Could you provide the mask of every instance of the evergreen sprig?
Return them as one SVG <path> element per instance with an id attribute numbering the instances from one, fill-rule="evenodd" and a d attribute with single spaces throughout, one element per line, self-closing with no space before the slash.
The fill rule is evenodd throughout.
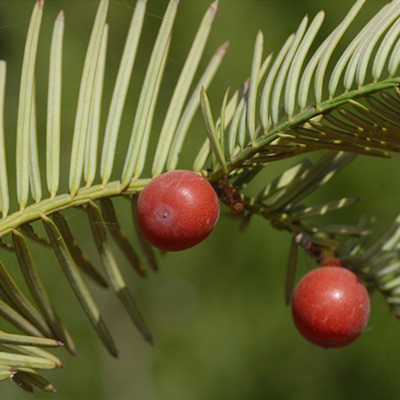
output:
<path id="1" fill-rule="evenodd" d="M 60 166 L 61 112 L 62 85 L 69 78 L 62 70 L 65 15 L 60 12 L 55 21 L 51 45 L 46 123 L 46 171 L 40 171 L 36 128 L 35 69 L 44 0 L 37 0 L 31 17 L 22 66 L 18 111 L 15 161 L 16 178 L 13 182 L 8 175 L 4 142 L 4 103 L 6 84 L 6 61 L 0 63 L 0 246 L 14 252 L 33 301 L 28 300 L 0 260 L 0 314 L 24 334 L 0 333 L 0 345 L 8 351 L 0 353 L 0 380 L 12 379 L 22 388 L 31 392 L 35 386 L 49 392 L 56 390 L 36 369 L 62 368 L 62 361 L 43 348 L 64 346 L 75 355 L 76 346 L 56 311 L 41 280 L 29 247 L 29 240 L 52 249 L 72 290 L 102 342 L 111 355 L 117 356 L 116 347 L 86 280 L 113 291 L 144 338 L 152 344 L 153 339 L 114 254 L 117 247 L 140 276 L 145 276 L 147 263 L 153 271 L 158 269 L 156 253 L 138 232 L 139 252 L 126 237 L 113 204 L 113 198 L 126 197 L 134 220 L 137 196 L 151 178 L 179 166 L 180 155 L 195 113 L 201 108 L 206 140 L 194 157 L 193 169 L 208 178 L 221 198 L 240 219 L 243 229 L 254 214 L 270 220 L 275 228 L 288 231 L 292 236 L 285 292 L 289 302 L 294 281 L 299 246 L 314 258 L 326 250 L 341 257 L 345 266 L 354 270 L 368 285 L 381 291 L 400 316 L 400 223 L 398 219 L 381 239 L 370 245 L 365 240 L 370 228 L 362 219 L 359 225 L 311 223 L 313 219 L 355 204 L 359 199 L 347 197 L 312 206 L 303 203 L 310 194 L 326 184 L 360 154 L 383 157 L 400 150 L 399 118 L 400 3 L 395 0 L 383 7 L 359 32 L 335 64 L 331 56 L 365 2 L 357 0 L 344 19 L 310 55 L 324 17 L 322 10 L 310 23 L 306 16 L 275 57 L 270 54 L 264 58 L 264 38 L 261 30 L 256 37 L 249 78 L 233 94 L 228 89 L 219 108 L 207 95 L 207 90 L 228 48 L 227 42 L 218 48 L 202 73 L 198 70 L 217 9 L 218 0 L 211 4 L 201 22 L 171 97 L 154 154 L 149 155 L 149 141 L 155 134 L 151 129 L 170 47 L 174 44 L 173 27 L 179 4 L 179 0 L 170 0 L 160 27 L 143 81 L 122 171 L 116 171 L 114 164 L 122 116 L 146 13 L 147 0 L 138 0 L 131 21 L 108 113 L 104 135 L 99 128 L 103 95 L 104 69 L 108 45 L 107 13 L 110 0 L 100 0 L 83 68 L 70 156 L 68 193 L 59 193 L 60 176 L 65 173 Z M 84 208 L 103 269 L 98 271 L 74 236 L 63 213 L 74 207 Z M 306 157 L 265 184 L 254 197 L 246 193 L 246 186 L 269 163 L 317 150 L 328 150 L 314 162 Z M 10 187 L 18 199 L 18 210 L 10 210 Z M 151 176 L 142 176 L 147 159 L 152 159 Z M 42 195 L 41 174 L 46 176 L 48 194 Z M 43 238 L 36 230 L 41 221 L 47 236 Z M 328 66 L 333 70 L 329 80 L 325 77 Z M 220 116 L 214 120 L 214 105 Z M 194 84 L 196 73 L 202 77 Z M 120 179 L 110 180 L 118 172 Z"/>

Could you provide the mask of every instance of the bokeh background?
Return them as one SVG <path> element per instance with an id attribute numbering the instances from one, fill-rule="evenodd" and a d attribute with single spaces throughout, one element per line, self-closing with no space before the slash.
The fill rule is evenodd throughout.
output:
<path id="1" fill-rule="evenodd" d="M 379 294 L 373 294 L 371 318 L 366 332 L 348 348 L 326 351 L 309 344 L 298 333 L 292 323 L 290 309 L 284 302 L 284 277 L 291 235 L 276 231 L 262 218 L 253 218 L 246 232 L 239 232 L 239 221 L 223 216 L 212 235 L 198 247 L 179 253 L 159 256 L 160 268 L 158 273 L 149 272 L 147 278 L 141 280 L 126 266 L 125 272 L 155 339 L 155 346 L 151 347 L 142 340 L 113 294 L 90 285 L 120 350 L 120 359 L 114 360 L 104 350 L 73 296 L 52 254 L 32 243 L 31 247 L 51 297 L 78 344 L 80 354 L 74 358 L 61 349 L 56 352 L 64 361 L 66 369 L 44 373 L 58 389 L 57 399 L 319 399 L 395 399 L 400 397 L 400 326 Z M 208 93 L 216 115 L 228 85 L 234 90 L 249 74 L 254 40 L 259 28 L 264 32 L 266 51 L 278 52 L 284 41 L 295 30 L 306 13 L 312 19 L 320 9 L 326 10 L 326 19 L 319 35 L 320 40 L 331 32 L 353 4 L 348 1 L 313 1 L 221 0 L 215 23 L 202 64 L 203 68 L 217 47 L 226 40 L 230 41 L 230 49 Z M 42 165 L 44 165 L 45 121 L 49 45 L 54 20 L 61 9 L 65 12 L 63 111 L 62 120 L 63 176 L 62 191 L 66 190 L 70 145 L 83 60 L 98 1 L 46 0 L 37 71 L 38 126 Z M 400 191 L 397 184 L 400 159 L 395 154 L 391 160 L 359 158 L 344 172 L 306 201 L 310 204 L 348 196 L 361 196 L 363 201 L 349 210 L 329 217 L 330 222 L 355 223 L 361 213 L 376 217 L 375 235 L 380 235 L 400 212 Z M 33 5 L 31 0 L 0 0 L 0 58 L 8 61 L 6 120 L 6 137 L 11 185 L 13 181 L 15 134 L 19 80 L 25 38 Z M 176 81 L 202 16 L 211 1 L 181 0 L 153 131 L 156 137 Z M 117 156 L 115 180 L 120 174 L 144 73 L 155 37 L 167 4 L 167 0 L 149 0 L 144 30 L 124 116 Z M 109 14 L 110 33 L 105 86 L 103 127 L 122 50 L 135 2 L 128 0 L 111 0 Z M 71 227 L 87 252 L 94 255 L 86 217 L 81 209 L 65 213 Z M 189 168 L 199 145 L 204 141 L 205 133 L 199 115 L 191 130 L 180 167 Z M 1 382 L 0 399 L 47 399 L 53 396 L 39 391 L 32 395 L 23 393 L 13 382 Z M 386 1 L 368 1 L 343 41 L 349 40 Z M 269 165 L 248 190 L 255 191 L 295 161 L 291 160 Z M 116 205 L 127 232 L 133 236 L 129 206 L 122 198 Z M 2 259 L 16 280 L 20 280 L 14 255 L 2 252 Z M 300 252 L 298 278 L 311 267 Z"/>

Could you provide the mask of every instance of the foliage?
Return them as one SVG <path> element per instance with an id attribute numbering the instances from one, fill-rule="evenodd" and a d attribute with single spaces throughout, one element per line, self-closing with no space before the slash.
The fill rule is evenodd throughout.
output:
<path id="1" fill-rule="evenodd" d="M 55 22 L 51 46 L 46 123 L 46 169 L 42 172 L 38 158 L 35 74 L 44 1 L 38 0 L 34 7 L 27 37 L 21 75 L 16 137 L 15 182 L 7 172 L 4 124 L 4 106 L 6 62 L 0 61 L 0 207 L 3 217 L 0 221 L 1 246 L 15 254 L 34 304 L 25 295 L 0 261 L 0 314 L 24 334 L 0 333 L 0 343 L 9 351 L 0 353 L 0 378 L 11 378 L 29 392 L 36 386 L 50 392 L 55 388 L 35 370 L 62 367 L 62 361 L 42 347 L 57 347 L 63 344 L 70 353 L 76 354 L 76 345 L 52 303 L 36 268 L 29 244 L 35 242 L 52 249 L 80 305 L 109 353 L 116 357 L 116 347 L 86 280 L 111 288 L 146 341 L 152 343 L 153 339 L 116 258 L 115 250 L 122 252 L 140 277 L 145 275 L 145 263 L 157 270 L 157 257 L 151 247 L 139 237 L 141 249 L 134 248 L 122 228 L 113 201 L 119 197 L 125 198 L 134 219 L 137 196 L 153 176 L 177 168 L 196 112 L 201 109 L 207 138 L 193 157 L 193 170 L 208 178 L 223 201 L 227 203 L 244 229 L 255 214 L 269 220 L 275 228 L 289 232 L 293 238 L 287 271 L 286 298 L 289 302 L 295 276 L 298 247 L 303 247 L 312 258 L 328 253 L 337 255 L 372 288 L 379 289 L 396 312 L 400 314 L 399 285 L 399 220 L 375 243 L 368 243 L 365 238 L 371 230 L 367 221 L 360 219 L 360 225 L 309 223 L 310 219 L 343 209 L 357 202 L 356 198 L 342 198 L 310 207 L 302 202 L 351 163 L 358 154 L 385 157 L 400 150 L 399 127 L 399 2 L 394 1 L 384 6 L 358 33 L 335 63 L 330 60 L 340 41 L 365 2 L 358 0 L 331 34 L 310 54 L 324 18 L 322 11 L 310 22 L 305 16 L 294 34 L 289 37 L 278 54 L 264 57 L 264 35 L 259 31 L 255 41 L 250 77 L 233 94 L 227 89 L 216 120 L 213 99 L 208 99 L 207 90 L 228 48 L 227 42 L 219 47 L 198 80 L 194 82 L 219 3 L 213 2 L 204 15 L 174 90 L 159 134 L 152 129 L 162 81 L 170 48 L 178 1 L 171 0 L 165 12 L 144 77 L 122 171 L 116 170 L 115 160 L 123 112 L 146 12 L 147 0 L 137 0 L 107 117 L 104 135 L 100 135 L 104 74 L 109 27 L 106 22 L 109 0 L 100 0 L 83 68 L 71 148 L 68 193 L 59 193 L 60 178 L 67 173 L 61 169 L 61 90 L 67 74 L 62 71 L 64 15 L 61 11 Z M 99 272 L 75 238 L 65 216 L 66 210 L 80 208 L 87 214 L 95 246 L 104 268 Z M 254 197 L 245 189 L 261 171 L 275 161 L 299 156 L 317 150 L 326 150 L 315 162 L 305 157 L 262 187 Z M 10 209 L 10 192 L 17 195 L 18 209 Z M 42 195 L 42 173 L 47 183 L 47 195 Z M 154 138 L 158 141 L 154 153 L 149 144 Z M 148 159 L 152 160 L 151 173 L 147 173 Z M 326 78 L 329 67 L 333 72 Z"/>

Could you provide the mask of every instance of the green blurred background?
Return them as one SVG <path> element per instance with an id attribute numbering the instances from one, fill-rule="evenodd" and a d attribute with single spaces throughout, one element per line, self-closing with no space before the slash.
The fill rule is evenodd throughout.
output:
<path id="1" fill-rule="evenodd" d="M 160 271 L 141 280 L 127 267 L 125 272 L 155 338 L 154 348 L 144 343 L 113 295 L 91 286 L 120 350 L 119 360 L 113 360 L 104 350 L 69 289 L 53 256 L 32 244 L 42 276 L 57 307 L 78 344 L 80 355 L 74 358 L 62 350 L 57 351 L 65 363 L 65 369 L 46 373 L 58 390 L 57 399 L 397 399 L 400 395 L 399 365 L 400 327 L 379 294 L 373 295 L 371 318 L 366 332 L 349 348 L 325 351 L 306 342 L 294 328 L 289 307 L 284 304 L 284 277 L 290 239 L 287 233 L 274 231 L 263 219 L 254 218 L 245 233 L 239 233 L 239 221 L 222 217 L 213 234 L 197 247 L 183 252 L 159 257 Z M 209 96 L 216 115 L 228 85 L 234 90 L 249 74 L 254 40 L 259 28 L 264 32 L 267 51 L 278 52 L 285 39 L 295 30 L 305 14 L 312 18 L 322 8 L 328 13 L 319 38 L 323 38 L 332 31 L 354 2 L 348 1 L 288 1 L 221 0 L 202 68 L 220 44 L 227 40 L 231 42 L 230 49 L 209 91 Z M 63 181 L 61 191 L 66 191 L 69 151 L 83 60 L 98 1 L 46 0 L 37 71 L 38 114 L 40 155 L 44 166 L 45 120 L 49 45 L 54 20 L 61 9 L 65 12 L 66 24 L 65 33 L 62 138 L 63 158 Z M 400 192 L 396 184 L 399 157 L 395 155 L 391 161 L 360 157 L 346 171 L 308 200 L 310 204 L 346 196 L 361 196 L 362 203 L 345 212 L 330 217 L 328 221 L 355 223 L 362 213 L 377 217 L 376 232 L 381 233 L 399 213 Z M 6 124 L 9 169 L 14 166 L 16 109 L 22 56 L 33 0 L 0 0 L 0 58 L 8 61 Z M 154 129 L 156 137 L 177 78 L 202 16 L 210 2 L 201 0 L 181 0 Z M 120 174 L 143 76 L 152 46 L 166 6 L 167 0 L 149 0 L 144 31 L 121 130 L 115 177 Z M 111 0 L 109 14 L 110 34 L 105 85 L 103 126 L 126 34 L 135 3 L 129 0 Z M 196 150 L 205 138 L 202 122 L 198 115 L 191 131 L 180 166 L 189 169 Z M 71 227 L 87 251 L 93 253 L 86 217 L 79 209 L 66 214 Z M 38 391 L 33 395 L 25 394 L 9 381 L 1 384 L 0 399 L 43 399 L 53 396 Z M 386 1 L 367 1 L 345 42 L 383 5 Z M 253 192 L 295 161 L 291 160 L 270 165 L 248 190 Z M 127 203 L 122 198 L 116 205 L 128 233 L 133 235 Z M 1 252 L 2 259 L 18 281 L 15 255 Z M 298 277 L 307 271 L 306 257 L 300 254 Z"/>

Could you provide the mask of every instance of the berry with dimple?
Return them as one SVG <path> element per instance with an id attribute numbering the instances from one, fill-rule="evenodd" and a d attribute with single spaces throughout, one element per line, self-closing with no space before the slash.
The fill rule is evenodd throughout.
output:
<path id="1" fill-rule="evenodd" d="M 369 319 L 370 307 L 369 295 L 365 287 L 354 273 L 340 266 L 324 266 L 308 272 L 301 280 L 294 291 L 292 302 L 292 315 L 297 328 L 304 338 L 317 345 L 326 348 L 333 348 L 346 346 L 355 340 L 363 331 Z"/>
<path id="2" fill-rule="evenodd" d="M 152 244 L 162 250 L 169 251 L 177 251 L 189 248 L 204 240 L 212 231 L 219 217 L 219 201 L 214 189 L 206 179 L 191 171 L 181 170 L 175 170 L 163 174 L 151 180 L 139 196 L 136 210 L 138 225 L 145 238 Z"/>

